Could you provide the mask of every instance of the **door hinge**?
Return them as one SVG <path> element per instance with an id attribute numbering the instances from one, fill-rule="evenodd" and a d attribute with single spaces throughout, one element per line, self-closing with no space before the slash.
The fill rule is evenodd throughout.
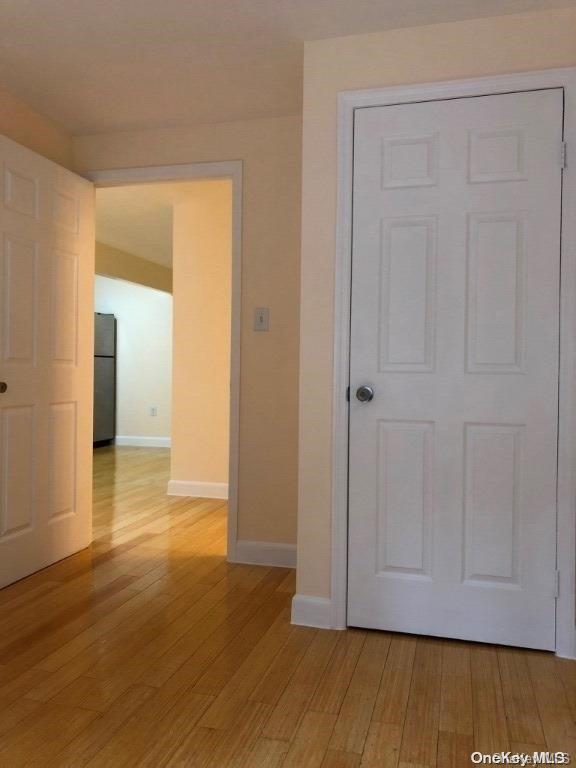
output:
<path id="1" fill-rule="evenodd" d="M 554 586 L 555 592 L 554 597 L 557 598 L 560 596 L 560 571 L 556 569 L 555 574 L 555 579 Z"/>
<path id="2" fill-rule="evenodd" d="M 350 399 L 350 387 L 348 386 L 346 390 L 346 399 L 349 403 Z"/>
<path id="3" fill-rule="evenodd" d="M 563 141 L 561 144 L 561 168 L 566 170 L 567 166 L 567 142 Z"/>

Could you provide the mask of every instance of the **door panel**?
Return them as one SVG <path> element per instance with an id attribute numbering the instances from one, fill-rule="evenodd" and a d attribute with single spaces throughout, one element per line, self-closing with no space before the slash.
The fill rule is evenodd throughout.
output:
<path id="1" fill-rule="evenodd" d="M 550 649 L 555 647 L 556 450 L 558 401 L 560 208 L 563 101 L 561 89 L 360 109 L 355 115 L 351 392 L 364 383 L 373 386 L 375 399 L 364 404 L 352 397 L 350 415 L 349 623 L 353 625 Z"/>
<path id="2" fill-rule="evenodd" d="M 34 521 L 35 507 L 34 488 L 35 490 L 34 452 L 35 413 L 32 405 L 2 409 L 2 466 L 1 470 L 2 488 L 2 520 L 0 528 L 1 536 L 6 538 L 32 528 Z"/>
<path id="3" fill-rule="evenodd" d="M 33 365 L 35 361 L 37 324 L 36 319 L 36 300 L 38 285 L 37 279 L 38 267 L 38 249 L 36 243 L 11 237 L 6 235 L 4 241 L 3 295 L 2 299 L 4 315 L 3 360 L 15 364 Z"/>
<path id="4" fill-rule="evenodd" d="M 433 457 L 434 425 L 426 422 L 392 422 L 380 421 L 378 425 L 378 443 L 379 503 L 377 526 L 378 534 L 377 544 L 379 557 L 378 573 L 392 572 L 430 575 L 430 559 L 432 499 L 431 474 Z"/>
<path id="5" fill-rule="evenodd" d="M 405 218 L 384 220 L 382 224 L 382 235 L 386 244 L 381 255 L 380 317 L 378 324 L 381 330 L 380 359 L 379 371 L 428 371 L 432 369 L 433 359 L 435 284 L 435 252 L 437 223 L 435 217 L 419 218 Z"/>
<path id="6" fill-rule="evenodd" d="M 0 294 L 0 377 L 9 387 L 0 397 L 0 468 L 2 485 L 0 495 L 0 586 L 4 586 L 87 546 L 91 539 L 91 477 L 94 221 L 92 184 L 6 138 L 0 136 L 0 165 L 2 198 L 0 208 L 0 273 L 3 279 Z"/>
<path id="7" fill-rule="evenodd" d="M 50 329 L 51 333 L 51 349 L 53 362 L 75 366 L 77 362 L 78 322 L 78 254 L 54 251 L 52 255 L 52 305 Z"/>
<path id="8" fill-rule="evenodd" d="M 525 431 L 523 426 L 506 426 L 467 424 L 465 430 L 464 460 L 465 508 L 465 546 L 463 575 L 465 580 L 494 580 L 504 583 L 518 583 L 518 531 L 519 499 L 521 494 L 520 473 L 522 466 L 522 447 Z"/>

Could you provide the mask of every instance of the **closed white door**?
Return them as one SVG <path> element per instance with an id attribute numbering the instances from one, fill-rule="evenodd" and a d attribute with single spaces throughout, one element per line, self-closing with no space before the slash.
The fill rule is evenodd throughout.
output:
<path id="1" fill-rule="evenodd" d="M 6 138 L 0 136 L 0 382 L 0 437 L 0 588 L 87 546 L 91 540 L 91 478 L 94 222 L 92 184 Z"/>
<path id="2" fill-rule="evenodd" d="M 547 649 L 555 648 L 557 419 L 558 401 L 562 90 L 549 90 L 360 109 L 355 117 L 351 371 L 348 624 L 359 626 Z M 373 400 L 361 402 L 355 394 L 362 384 L 374 389 Z"/>

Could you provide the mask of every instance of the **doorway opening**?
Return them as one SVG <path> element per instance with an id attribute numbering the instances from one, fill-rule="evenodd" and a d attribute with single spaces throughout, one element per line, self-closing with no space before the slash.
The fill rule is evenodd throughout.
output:
<path id="1" fill-rule="evenodd" d="M 224 174 L 220 164 L 209 164 L 200 170 L 195 166 L 96 173 L 96 250 L 95 319 L 102 324 L 106 319 L 116 326 L 115 364 L 116 382 L 113 392 L 108 384 L 107 407 L 115 399 L 113 434 L 94 434 L 96 493 L 103 494 L 103 482 L 127 490 L 127 480 L 140 487 L 155 483 L 157 491 L 173 496 L 228 500 L 228 558 L 234 559 L 236 516 L 238 362 L 239 194 L 241 163 L 229 163 Z M 99 423 L 97 407 L 102 398 L 95 375 L 95 429 Z"/>

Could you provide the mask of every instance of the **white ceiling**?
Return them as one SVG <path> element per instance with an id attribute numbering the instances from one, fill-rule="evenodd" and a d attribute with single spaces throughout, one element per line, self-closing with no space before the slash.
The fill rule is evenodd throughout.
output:
<path id="1" fill-rule="evenodd" d="M 301 108 L 302 44 L 305 40 L 360 33 L 382 29 L 575 5 L 576 0 L 93 0 L 2 0 L 0 7 L 0 83 L 77 134 L 298 114 Z"/>
<path id="2" fill-rule="evenodd" d="M 96 240 L 145 259 L 169 267 L 172 263 L 172 205 L 178 200 L 186 196 L 196 184 L 209 182 L 190 182 L 162 183 L 96 189 Z"/>

